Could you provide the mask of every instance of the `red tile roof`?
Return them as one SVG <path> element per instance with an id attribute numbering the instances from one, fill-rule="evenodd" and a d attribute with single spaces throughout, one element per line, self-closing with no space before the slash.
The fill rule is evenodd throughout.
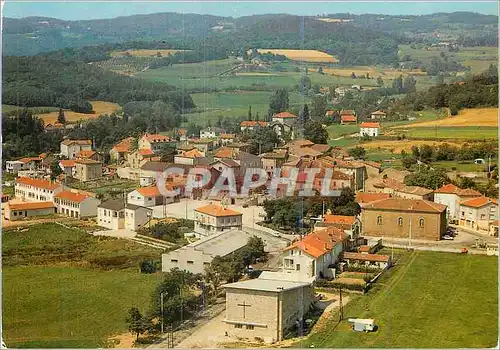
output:
<path id="1" fill-rule="evenodd" d="M 405 199 L 401 198 L 392 197 L 390 198 L 384 199 L 362 204 L 360 205 L 362 209 L 372 209 L 404 211 L 408 211 L 437 213 L 445 212 L 447 206 L 440 204 L 424 200 Z"/>
<path id="2" fill-rule="evenodd" d="M 114 150 L 121 153 L 128 152 L 130 151 L 131 146 L 132 142 L 136 139 L 133 137 L 129 137 L 125 139 L 124 139 L 119 143 L 113 147 L 113 151 Z"/>
<path id="3" fill-rule="evenodd" d="M 363 261 L 382 262 L 389 262 L 390 257 L 386 255 L 370 254 L 366 254 L 350 252 L 345 252 L 343 253 L 343 257 L 344 259 L 355 260 Z"/>
<path id="4" fill-rule="evenodd" d="M 471 207 L 477 208 L 482 207 L 486 205 L 493 204 L 498 205 L 498 204 L 497 200 L 486 197 L 482 196 L 484 197 L 480 197 L 469 199 L 460 203 L 461 205 Z"/>
<path id="5" fill-rule="evenodd" d="M 235 134 L 220 134 L 220 138 L 223 139 L 233 139 L 235 138 Z"/>
<path id="6" fill-rule="evenodd" d="M 90 140 L 77 140 L 65 139 L 67 140 L 63 140 L 61 143 L 65 145 L 79 144 L 80 145 L 92 145 L 92 141 Z"/>
<path id="7" fill-rule="evenodd" d="M 268 126 L 268 122 L 262 121 L 242 121 L 240 124 L 240 126 L 247 127 L 254 127 L 258 125 L 259 125 L 262 127 L 266 127 Z"/>
<path id="8" fill-rule="evenodd" d="M 284 249 L 284 251 L 295 249 L 299 249 L 305 253 L 314 257 L 317 258 L 331 251 L 335 245 L 343 241 L 347 236 L 342 230 L 334 227 L 329 227 L 324 229 L 313 232 L 308 235 L 301 240 L 296 242 L 289 246 Z"/>
<path id="9" fill-rule="evenodd" d="M 43 209 L 54 208 L 54 203 L 52 202 L 36 202 L 16 203 L 10 203 L 9 201 L 8 205 L 11 210 L 32 210 Z"/>
<path id="10" fill-rule="evenodd" d="M 390 194 L 386 193 L 367 193 L 359 192 L 357 193 L 356 194 L 356 199 L 355 201 L 360 204 L 363 203 L 367 203 L 379 200 L 384 199 L 390 198 Z"/>
<path id="11" fill-rule="evenodd" d="M 326 116 L 332 116 L 335 112 L 330 110 L 326 112 Z"/>
<path id="12" fill-rule="evenodd" d="M 357 118 L 353 115 L 342 115 L 341 117 L 341 121 L 348 122 L 356 122 L 357 120 Z"/>
<path id="13" fill-rule="evenodd" d="M 57 198 L 79 203 L 86 199 L 90 197 L 90 196 L 80 193 L 75 193 L 70 191 L 64 190 L 66 191 L 62 191 L 55 196 L 55 198 Z"/>
<path id="14" fill-rule="evenodd" d="M 59 162 L 61 166 L 65 168 L 68 167 L 74 167 L 76 165 L 75 160 L 60 160 L 60 162 Z"/>
<path id="15" fill-rule="evenodd" d="M 298 117 L 289 112 L 279 112 L 281 113 L 274 114 L 273 117 L 274 118 L 296 118 Z"/>
<path id="16" fill-rule="evenodd" d="M 380 128 L 380 124 L 377 122 L 364 122 L 360 124 L 360 128 Z"/>
<path id="17" fill-rule="evenodd" d="M 51 190 L 53 190 L 59 187 L 60 187 L 60 185 L 56 183 L 47 180 L 39 179 L 35 179 L 24 177 L 20 177 L 16 179 L 16 183 L 33 186 L 33 187 Z"/>
<path id="18" fill-rule="evenodd" d="M 82 150 L 75 156 L 78 158 L 91 158 L 97 152 L 90 150 Z"/>
<path id="19" fill-rule="evenodd" d="M 325 223 L 332 223 L 347 224 L 351 225 L 354 224 L 355 218 L 354 216 L 333 215 L 325 215 L 323 219 L 324 224 Z"/>
<path id="20" fill-rule="evenodd" d="M 195 209 L 195 211 L 205 214 L 218 217 L 243 215 L 242 214 L 242 213 L 236 211 L 228 208 L 224 208 L 223 206 L 214 204 L 211 204 Z"/>
<path id="21" fill-rule="evenodd" d="M 150 149 L 139 149 L 138 151 L 140 155 L 145 156 L 152 155 L 154 154 L 152 150 Z"/>
<path id="22" fill-rule="evenodd" d="M 378 110 L 376 111 L 371 113 L 371 115 L 385 115 L 387 114 L 382 111 Z"/>
<path id="23" fill-rule="evenodd" d="M 434 191 L 434 193 L 451 194 L 456 194 L 460 196 L 481 196 L 481 193 L 475 190 L 471 189 L 462 189 L 450 183 L 445 185 L 438 189 Z"/>
<path id="24" fill-rule="evenodd" d="M 353 110 L 341 110 L 340 113 L 341 117 L 343 115 L 355 115 L 355 111 Z"/>
<path id="25" fill-rule="evenodd" d="M 81 164 L 90 165 L 94 165 L 101 164 L 101 162 L 90 159 L 78 159 L 74 161 L 76 162 L 74 163 Z"/>
<path id="26" fill-rule="evenodd" d="M 157 197 L 162 195 L 156 185 L 152 186 L 146 187 L 141 187 L 136 189 L 142 196 L 147 197 Z"/>
<path id="27" fill-rule="evenodd" d="M 147 134 L 147 133 L 142 137 L 144 138 L 150 142 L 166 142 L 170 141 L 170 138 L 168 136 L 159 134 Z"/>
<path id="28" fill-rule="evenodd" d="M 43 160 L 39 157 L 24 157 L 26 158 L 21 158 L 19 161 L 25 164 L 33 161 L 39 161 Z"/>
<path id="29" fill-rule="evenodd" d="M 233 157 L 233 149 L 228 147 L 222 147 L 218 149 L 214 156 L 218 158 L 229 158 Z"/>

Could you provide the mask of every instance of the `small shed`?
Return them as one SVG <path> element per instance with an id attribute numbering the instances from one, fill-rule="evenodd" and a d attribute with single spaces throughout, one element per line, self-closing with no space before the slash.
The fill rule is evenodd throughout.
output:
<path id="1" fill-rule="evenodd" d="M 355 331 L 362 332 L 368 332 L 373 331 L 377 328 L 375 324 L 374 319 L 354 319 L 350 318 L 349 320 L 348 318 L 348 322 L 353 323 L 352 328 Z"/>

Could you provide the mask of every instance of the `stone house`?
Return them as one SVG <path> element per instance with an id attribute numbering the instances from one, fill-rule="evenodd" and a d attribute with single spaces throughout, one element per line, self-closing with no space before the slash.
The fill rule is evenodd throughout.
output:
<path id="1" fill-rule="evenodd" d="M 103 174 L 102 163 L 93 160 L 87 159 L 80 159 L 75 161 L 75 172 L 74 177 L 79 180 L 83 182 L 90 181 L 96 179 L 101 178 Z"/>
<path id="2" fill-rule="evenodd" d="M 395 238 L 401 238 L 425 240 L 440 240 L 442 236 L 446 234 L 446 206 L 432 202 L 423 200 L 402 199 L 394 197 L 361 204 L 361 212 L 362 234 L 364 236 Z"/>

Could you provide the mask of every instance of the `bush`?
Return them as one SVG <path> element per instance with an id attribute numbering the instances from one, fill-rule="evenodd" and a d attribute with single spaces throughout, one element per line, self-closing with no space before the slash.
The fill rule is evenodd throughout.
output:
<path id="1" fill-rule="evenodd" d="M 156 272 L 156 263 L 151 260 L 142 260 L 140 264 L 140 269 L 141 273 L 145 273 L 150 274 Z"/>
<path id="2" fill-rule="evenodd" d="M 330 281 L 326 280 L 319 280 L 314 282 L 316 287 L 320 287 L 330 289 L 339 289 L 341 288 L 347 290 L 360 291 L 364 292 L 366 287 L 366 284 L 347 284 L 343 283 L 335 282 L 335 280 Z"/>
<path id="3" fill-rule="evenodd" d="M 374 273 L 376 274 L 381 272 L 382 270 L 381 268 L 370 266 L 367 267 L 363 266 L 349 265 L 347 269 L 348 272 L 359 272 Z"/>

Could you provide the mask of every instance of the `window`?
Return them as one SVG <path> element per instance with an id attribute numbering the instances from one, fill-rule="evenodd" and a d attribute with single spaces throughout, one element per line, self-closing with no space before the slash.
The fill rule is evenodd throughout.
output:
<path id="1" fill-rule="evenodd" d="M 194 261 L 187 261 L 187 264 L 194 264 Z"/>
<path id="2" fill-rule="evenodd" d="M 176 259 L 171 259 L 172 264 L 173 263 L 177 263 L 179 261 Z"/>
<path id="3" fill-rule="evenodd" d="M 485 218 L 485 214 L 481 214 L 481 220 L 484 220 Z"/>
<path id="4" fill-rule="evenodd" d="M 300 271 L 300 264 L 296 264 L 296 271 Z"/>
<path id="5" fill-rule="evenodd" d="M 13 213 L 14 216 L 17 216 L 17 212 L 15 210 Z"/>
<path id="6" fill-rule="evenodd" d="M 242 325 L 240 324 L 234 324 L 234 328 L 238 328 L 241 329 L 242 327 Z"/>
<path id="7" fill-rule="evenodd" d="M 254 330 L 254 326 L 252 325 L 246 325 L 246 329 L 249 330 Z"/>
<path id="8" fill-rule="evenodd" d="M 379 216 L 377 218 L 377 225 L 382 225 L 382 218 L 383 217 Z"/>
<path id="9" fill-rule="evenodd" d="M 400 217 L 398 219 L 398 226 L 403 226 L 403 219 L 404 218 Z"/>
<path id="10" fill-rule="evenodd" d="M 424 227 L 424 220 L 425 219 L 421 218 L 419 220 L 419 227 Z"/>
<path id="11" fill-rule="evenodd" d="M 461 215 L 464 216 L 465 214 L 464 210 L 463 212 L 462 210 Z"/>

